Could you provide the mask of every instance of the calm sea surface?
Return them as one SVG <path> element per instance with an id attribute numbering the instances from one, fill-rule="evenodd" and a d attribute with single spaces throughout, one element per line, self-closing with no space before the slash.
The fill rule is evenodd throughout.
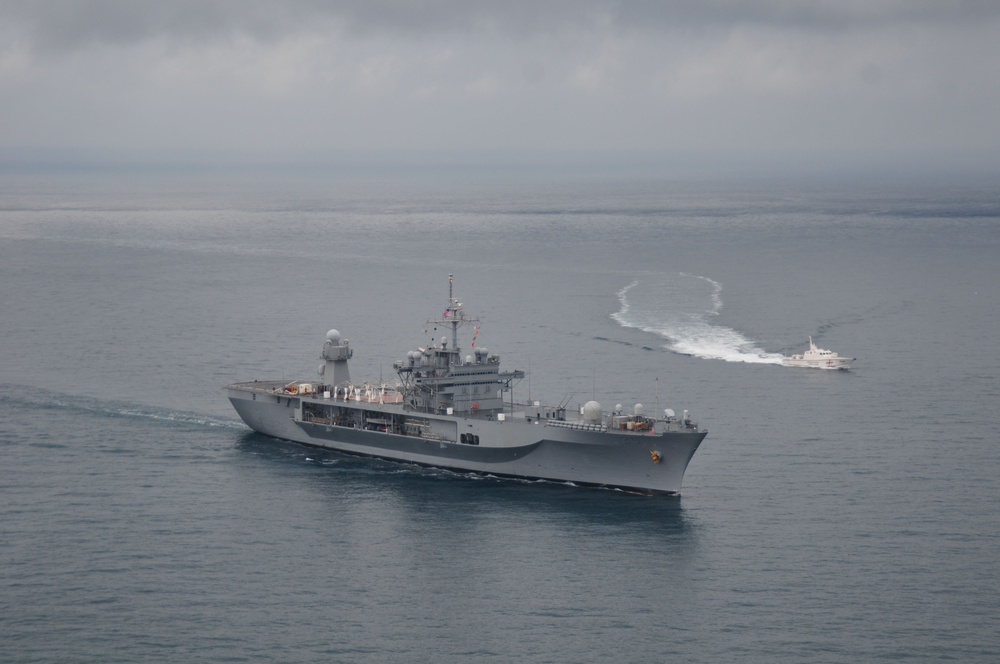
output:
<path id="1" fill-rule="evenodd" d="M 1000 642 L 1000 196 L 995 182 L 687 182 L 650 179 L 322 178 L 53 174 L 7 174 L 0 177 L 0 657 L 1 662 L 468 662 L 726 662 L 999 661 Z M 318 451 L 252 433 L 236 419 L 221 387 L 241 379 L 313 379 L 324 334 L 335 326 L 352 342 L 354 378 L 392 378 L 392 362 L 426 342 L 423 322 L 444 307 L 449 273 L 467 311 L 483 318 L 478 343 L 531 376 L 516 387 L 515 398 L 689 410 L 711 432 L 688 470 L 682 498 L 654 499 L 560 485 L 494 481 Z M 850 373 L 782 368 L 777 358 L 804 349 L 810 334 L 819 345 L 859 359 Z"/>

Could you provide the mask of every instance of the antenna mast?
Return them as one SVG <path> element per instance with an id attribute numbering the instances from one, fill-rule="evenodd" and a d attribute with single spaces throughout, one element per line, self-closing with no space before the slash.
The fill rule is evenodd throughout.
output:
<path id="1" fill-rule="evenodd" d="M 452 331 L 452 349 L 458 351 L 458 336 L 457 332 L 459 324 L 459 318 L 461 315 L 461 305 L 457 302 L 453 296 L 453 274 L 449 274 L 449 304 L 445 315 L 450 316 Z"/>

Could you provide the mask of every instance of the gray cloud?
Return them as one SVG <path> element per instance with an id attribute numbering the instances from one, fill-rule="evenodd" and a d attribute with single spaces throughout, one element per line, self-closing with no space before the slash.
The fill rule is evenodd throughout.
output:
<path id="1" fill-rule="evenodd" d="M 1000 3 L 990 0 L 813 0 L 596 1 L 454 0 L 325 2 L 302 0 L 174 0 L 170 2 L 38 0 L 0 2 L 0 148 L 42 146 L 294 150 L 482 149 L 718 151 L 898 150 L 921 148 L 1000 150 L 1000 91 L 991 83 L 1000 65 Z"/>
<path id="2" fill-rule="evenodd" d="M 206 40 L 240 33 L 265 41 L 303 32 L 323 32 L 333 23 L 355 33 L 391 33 L 432 37 L 445 33 L 485 31 L 516 37 L 570 30 L 631 30 L 657 31 L 713 29 L 750 26 L 818 31 L 840 31 L 902 24 L 975 23 L 1000 17 L 1000 4 L 992 0 L 818 0 L 807 2 L 796 0 L 620 0 L 616 3 L 597 0 L 538 1 L 534 0 L 368 0 L 178 0 L 150 2 L 131 0 L 3 0 L 0 4 L 0 16 L 13 32 L 41 51 L 72 51 L 95 43 L 124 44 L 160 37 L 187 40 Z"/>
<path id="3" fill-rule="evenodd" d="M 134 2 L 115 0 L 41 0 L 30 2 L 0 2 L 0 12 L 11 31 L 41 51 L 67 52 L 96 44 L 122 45 L 159 37 L 204 40 L 239 32 L 251 34 L 262 39 L 274 38 L 288 30 L 298 30 L 308 23 L 307 2 L 237 2 L 229 0 L 174 0 L 167 2 Z"/>

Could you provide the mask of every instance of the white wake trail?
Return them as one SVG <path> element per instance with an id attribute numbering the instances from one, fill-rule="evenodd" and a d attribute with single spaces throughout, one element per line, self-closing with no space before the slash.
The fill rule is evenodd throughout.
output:
<path id="1" fill-rule="evenodd" d="M 783 356 L 777 353 L 770 353 L 761 348 L 752 340 L 732 328 L 713 324 L 711 320 L 719 315 L 723 305 L 721 284 L 707 277 L 682 273 L 675 275 L 665 275 L 661 284 L 659 279 L 636 280 L 620 290 L 618 294 L 620 309 L 611 316 L 620 325 L 656 335 L 666 340 L 664 347 L 674 352 L 701 358 L 737 362 L 765 364 L 780 364 Z"/>

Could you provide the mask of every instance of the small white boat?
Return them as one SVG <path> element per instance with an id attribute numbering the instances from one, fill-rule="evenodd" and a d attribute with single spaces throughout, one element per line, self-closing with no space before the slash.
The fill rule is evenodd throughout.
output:
<path id="1" fill-rule="evenodd" d="M 809 336 L 809 349 L 802 354 L 797 354 L 783 358 L 782 364 L 786 366 L 828 369 L 835 369 L 848 370 L 856 358 L 841 357 L 834 351 L 818 348 Z"/>

